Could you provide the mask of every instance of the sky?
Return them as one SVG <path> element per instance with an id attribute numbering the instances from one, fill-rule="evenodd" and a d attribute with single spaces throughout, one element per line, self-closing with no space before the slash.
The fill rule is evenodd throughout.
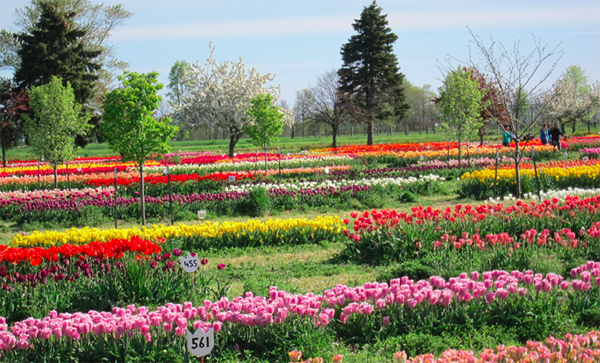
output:
<path id="1" fill-rule="evenodd" d="M 215 47 L 215 57 L 218 62 L 243 60 L 248 68 L 255 68 L 261 74 L 275 74 L 274 85 L 280 85 L 281 97 L 292 107 L 298 91 L 316 84 L 318 77 L 329 71 L 339 69 L 342 64 L 340 49 L 355 32 L 352 25 L 370 0 L 106 0 L 105 5 L 121 4 L 134 14 L 115 30 L 108 43 L 115 47 L 117 58 L 129 63 L 129 71 L 142 72 L 159 71 L 159 81 L 167 85 L 169 69 L 178 60 L 204 64 L 209 55 L 209 42 Z M 511 49 L 516 42 L 524 55 L 532 50 L 534 37 L 550 48 L 557 47 L 564 52 L 550 78 L 553 83 L 569 65 L 580 65 L 591 81 L 600 80 L 600 0 L 380 0 L 376 3 L 381 7 L 398 39 L 394 46 L 400 69 L 408 81 L 417 86 L 431 85 L 435 91 L 441 86 L 447 59 L 451 59 L 454 66 L 469 60 L 469 48 L 473 48 L 471 31 L 489 44 L 492 39 Z M 0 0 L 0 28 L 19 32 L 14 25 L 14 10 L 31 3 L 23 0 Z M 10 75 L 5 71 L 0 71 L 1 76 Z"/>

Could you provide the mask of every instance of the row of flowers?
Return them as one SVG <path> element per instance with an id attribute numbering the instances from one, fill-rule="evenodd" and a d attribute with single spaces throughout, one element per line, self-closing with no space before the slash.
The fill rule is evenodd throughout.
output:
<path id="1" fill-rule="evenodd" d="M 587 166 L 594 166 L 598 164 L 598 160 L 582 160 L 584 159 L 577 160 L 568 159 L 564 160 L 552 160 L 545 162 L 541 163 L 537 163 L 535 167 L 540 169 L 555 168 L 569 168 Z M 529 162 L 521 162 L 519 166 L 522 169 L 534 169 L 533 163 Z M 499 165 L 499 169 L 514 169 L 514 162 L 512 165 L 508 163 Z M 529 161 L 525 159 L 521 161 Z"/>
<path id="2" fill-rule="evenodd" d="M 392 355 L 396 363 L 456 363 L 460 362 L 479 363 L 502 363 L 506 362 L 523 363 L 574 362 L 594 363 L 600 360 L 600 331 L 590 331 L 585 334 L 566 334 L 563 340 L 553 337 L 549 337 L 542 342 L 528 341 L 525 346 L 503 345 L 492 348 L 486 348 L 478 354 L 469 350 L 449 349 L 436 358 L 434 354 L 424 354 L 409 358 L 405 351 L 398 351 Z M 319 357 L 302 360 L 302 351 L 290 351 L 289 355 L 291 362 L 312 363 L 325 363 L 324 359 Z M 344 355 L 333 355 L 332 363 L 342 363 Z"/>
<path id="3" fill-rule="evenodd" d="M 168 240 L 186 238 L 234 239 L 246 236 L 258 239 L 266 239 L 270 236 L 279 239 L 290 239 L 289 234 L 301 234 L 310 236 L 310 234 L 319 231 L 327 232 L 333 235 L 341 233 L 343 223 L 338 216 L 325 216 L 312 219 L 302 218 L 276 219 L 269 219 L 265 221 L 251 219 L 244 222 L 206 222 L 195 225 L 179 224 L 173 226 L 155 225 L 149 228 L 144 227 L 140 228 L 100 229 L 87 227 L 79 229 L 72 228 L 66 231 L 50 231 L 40 232 L 36 231 L 31 234 L 18 234 L 9 242 L 10 246 L 17 247 L 50 246 L 66 244 L 81 245 L 94 241 L 107 241 L 117 239 L 128 239 L 138 235 L 141 239 L 156 240 L 164 239 Z M 215 240 L 215 246 L 220 244 Z"/>
<path id="4" fill-rule="evenodd" d="M 369 186 L 379 185 L 383 186 L 392 185 L 396 185 L 401 186 L 407 184 L 434 182 L 438 182 L 441 178 L 436 175 L 427 175 L 425 176 L 402 178 L 380 178 L 349 180 L 326 180 L 321 182 L 315 181 L 278 182 L 263 184 L 256 183 L 252 184 L 244 184 L 230 185 L 225 188 L 225 192 L 247 192 L 256 188 L 264 188 L 270 191 L 296 191 L 300 192 L 306 190 L 337 189 L 352 186 Z"/>
<path id="5" fill-rule="evenodd" d="M 52 210 L 80 211 L 86 207 L 91 206 L 103 208 L 115 207 L 115 199 L 108 190 L 103 193 L 91 194 L 84 194 L 70 193 L 71 197 L 77 195 L 77 198 L 50 198 L 25 201 L 19 198 L 4 201 L 2 207 L 15 206 L 18 213 L 29 212 L 40 212 Z M 302 196 L 312 197 L 317 196 L 327 197 L 333 195 L 360 193 L 378 185 L 398 185 L 392 181 L 373 182 L 351 183 L 335 187 L 324 185 L 313 188 L 305 187 L 294 189 L 287 189 L 283 187 L 269 187 L 269 193 L 271 197 L 284 196 L 295 198 Z M 229 191 L 220 193 L 200 193 L 163 195 L 159 197 L 145 196 L 146 204 L 166 205 L 171 201 L 176 205 L 182 206 L 193 203 L 198 203 L 241 200 L 248 197 L 248 191 Z M 127 207 L 140 204 L 140 197 L 117 197 L 116 202 L 117 207 Z M 6 218 L 10 217 L 7 212 Z"/>
<path id="6" fill-rule="evenodd" d="M 352 145 L 335 148 L 317 149 L 310 151 L 315 153 L 324 152 L 342 154 L 349 153 L 353 154 L 366 153 L 389 152 L 403 152 L 416 151 L 437 150 L 458 149 L 458 142 L 428 142 L 426 143 L 410 143 L 388 144 L 360 145 Z M 596 135 L 588 135 L 590 136 L 572 137 L 567 141 L 563 140 L 563 147 L 569 147 L 570 145 L 589 144 L 600 144 L 600 136 Z M 467 143 L 463 143 L 463 148 L 469 148 L 476 149 L 490 145 L 479 146 L 479 144 Z M 527 146 L 543 146 L 539 139 L 527 142 Z M 502 149 L 501 145 L 496 145 L 493 147 Z M 514 141 L 511 146 L 514 147 Z"/>
<path id="7" fill-rule="evenodd" d="M 577 178 L 584 177 L 595 179 L 600 175 L 600 161 L 595 160 L 591 160 L 587 162 L 580 162 L 568 163 L 572 166 L 566 165 L 556 166 L 550 165 L 540 168 L 539 173 L 549 177 L 553 177 L 557 179 L 571 177 Z M 492 169 L 476 170 L 463 174 L 461 178 L 462 180 L 473 179 L 478 179 L 482 181 L 488 179 L 492 179 L 496 178 L 503 179 L 514 179 L 516 174 L 515 168 L 509 168 L 498 170 L 496 176 L 496 171 Z M 521 175 L 532 177 L 534 176 L 534 172 L 533 168 L 525 168 L 521 170 Z"/>
<path id="8" fill-rule="evenodd" d="M 584 188 L 575 188 L 569 187 L 569 188 L 560 190 L 556 190 L 540 191 L 538 195 L 538 193 L 525 193 L 521 199 L 522 200 L 528 200 L 541 198 L 543 200 L 551 200 L 556 198 L 563 201 L 569 196 L 576 196 L 586 198 L 600 195 L 600 188 L 594 188 L 590 189 Z M 517 198 L 511 194 L 503 197 L 491 198 L 486 202 L 492 203 L 512 201 L 516 202 Z"/>
<path id="9" fill-rule="evenodd" d="M 53 189 L 47 190 L 21 191 L 0 192 L 0 206 L 13 205 L 23 205 L 21 204 L 37 201 L 49 201 L 72 200 L 103 198 L 114 198 L 114 189 L 110 188 L 101 188 L 70 189 L 70 190 Z"/>
<path id="10" fill-rule="evenodd" d="M 58 175 L 57 179 L 58 183 L 64 186 L 68 186 L 67 181 L 72 186 L 82 185 L 105 186 L 113 186 L 115 177 L 113 169 L 109 172 L 102 172 L 86 173 L 71 175 Z M 54 184 L 54 178 L 50 175 L 45 175 L 38 178 L 37 176 L 15 176 L 8 178 L 0 178 L 0 188 L 5 189 L 21 190 L 23 186 L 50 187 Z M 266 175 L 298 175 L 321 174 L 350 170 L 353 167 L 349 165 L 332 165 L 330 166 L 275 169 L 268 170 Z M 265 175 L 265 170 L 253 170 L 252 172 L 244 171 L 230 171 L 216 172 L 208 175 L 200 174 L 207 179 L 229 181 L 229 175 L 233 175 L 237 180 L 246 176 L 258 176 Z M 118 185 L 131 185 L 140 181 L 139 171 L 131 169 L 130 170 L 118 171 L 116 176 Z M 147 173 L 144 179 L 147 183 L 151 181 L 156 184 L 168 182 L 164 174 L 165 170 L 164 168 L 152 168 L 146 171 Z M 177 167 L 176 174 L 171 174 L 171 180 L 183 183 L 189 180 L 194 180 L 198 179 L 197 174 L 186 174 L 186 166 L 181 167 Z M 198 169 L 192 165 L 188 165 L 187 170 Z M 219 176 L 227 176 L 222 178 Z"/>
<path id="11" fill-rule="evenodd" d="M 6 262 L 12 264 L 18 264 L 25 261 L 29 261 L 34 266 L 41 265 L 44 261 L 57 262 L 62 259 L 67 259 L 79 256 L 84 256 L 101 259 L 120 259 L 128 252 L 135 252 L 149 255 L 160 253 L 162 249 L 158 244 L 134 235 L 127 239 L 113 239 L 106 241 L 93 241 L 83 244 L 76 244 L 68 243 L 57 246 L 52 246 L 47 248 L 41 247 L 9 247 L 5 245 L 0 245 L 0 262 Z M 164 239 L 158 238 L 155 241 L 164 242 Z"/>
<path id="12" fill-rule="evenodd" d="M 450 305 L 472 310 L 484 309 L 493 304 L 499 307 L 517 305 L 522 301 L 539 301 L 560 296 L 561 304 L 569 304 L 570 300 L 585 296 L 589 298 L 598 295 L 597 288 L 600 284 L 600 263 L 591 261 L 573 269 L 571 281 L 553 273 L 544 275 L 526 271 L 508 271 L 497 270 L 480 273 L 476 271 L 448 279 L 433 275 L 427 280 L 414 281 L 406 277 L 394 279 L 387 283 L 369 283 L 356 287 L 338 285 L 322 294 L 292 294 L 271 286 L 268 297 L 256 296 L 250 292 L 230 300 L 224 296 L 216 301 L 205 300 L 202 305 L 194 307 L 192 303 L 168 304 L 153 310 L 143 307 L 113 308 L 112 312 L 64 313 L 51 312 L 47 317 L 40 319 L 32 317 L 8 326 L 4 321 L 0 320 L 0 350 L 31 349 L 43 340 L 69 338 L 76 341 L 93 335 L 108 335 L 118 339 L 136 334 L 144 336 L 147 341 L 152 341 L 154 334 L 174 332 L 177 337 L 184 336 L 190 325 L 206 331 L 211 328 L 218 332 L 225 327 L 236 326 L 260 327 L 284 323 L 294 316 L 306 317 L 316 326 L 324 327 L 339 322 L 345 324 L 365 316 L 373 315 L 381 320 L 381 326 L 389 326 L 398 323 L 394 320 L 405 312 L 415 309 L 426 309 L 432 312 L 436 309 L 447 309 Z M 472 308 L 464 304 L 475 304 Z"/>

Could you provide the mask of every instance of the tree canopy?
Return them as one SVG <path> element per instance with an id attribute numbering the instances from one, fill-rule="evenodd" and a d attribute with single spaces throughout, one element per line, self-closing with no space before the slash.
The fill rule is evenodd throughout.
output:
<path id="1" fill-rule="evenodd" d="M 57 186 L 56 169 L 58 164 L 73 158 L 74 146 L 74 140 L 77 135 L 84 135 L 89 128 L 88 122 L 90 115 L 82 112 L 82 106 L 76 101 L 74 92 L 69 83 L 63 86 L 63 81 L 57 77 L 53 77 L 50 82 L 30 89 L 28 93 L 30 100 L 30 105 L 33 109 L 34 117 L 24 114 L 25 122 L 25 128 L 29 136 L 29 142 L 35 155 L 48 161 L 52 164 L 55 172 L 55 187 Z"/>
<path id="2" fill-rule="evenodd" d="M 15 73 L 14 77 L 18 87 L 26 89 L 48 83 L 54 77 L 58 77 L 72 86 L 77 101 L 84 106 L 94 94 L 95 82 L 98 78 L 97 72 L 101 65 L 94 60 L 100 55 L 100 51 L 88 49 L 82 39 L 87 33 L 74 22 L 75 13 L 60 13 L 56 5 L 50 3 L 40 3 L 41 12 L 32 32 L 18 34 L 19 44 L 18 54 L 20 61 Z"/>
<path id="3" fill-rule="evenodd" d="M 285 115 L 274 103 L 273 96 L 269 94 L 259 95 L 252 100 L 252 106 L 247 113 L 253 120 L 252 124 L 245 126 L 244 133 L 250 136 L 253 144 L 266 150 L 276 139 L 283 131 L 283 119 Z"/>
<path id="4" fill-rule="evenodd" d="M 275 77 L 271 74 L 261 75 L 254 67 L 248 70 L 242 59 L 235 63 L 228 61 L 218 64 L 214 57 L 214 47 L 211 47 L 210 55 L 204 67 L 197 63 L 192 66 L 192 71 L 188 81 L 188 92 L 184 94 L 180 105 L 173 105 L 175 111 L 174 116 L 176 122 L 183 127 L 193 127 L 201 125 L 215 126 L 229 130 L 230 135 L 229 150 L 229 156 L 233 157 L 235 146 L 243 134 L 244 128 L 254 122 L 247 111 L 252 107 L 252 100 L 260 94 L 271 94 L 276 102 L 279 96 L 279 87 L 265 85 Z"/>
<path id="5" fill-rule="evenodd" d="M 375 118 L 381 120 L 391 117 L 402 119 L 409 107 L 405 100 L 404 89 L 402 85 L 405 76 L 400 72 L 397 58 L 393 51 L 393 45 L 398 38 L 388 25 L 387 15 L 382 14 L 382 9 L 374 2 L 370 5 L 364 8 L 359 20 L 358 18 L 352 26 L 358 34 L 352 36 L 342 47 L 341 52 L 343 64 L 338 73 L 340 77 L 340 91 L 349 96 L 348 100 L 351 104 L 354 118 L 367 124 L 367 145 L 373 144 L 373 126 Z"/>
<path id="6" fill-rule="evenodd" d="M 574 133 L 577 122 L 589 122 L 600 107 L 600 86 L 598 82 L 589 85 L 587 76 L 582 68 L 576 65 L 571 65 L 565 71 L 553 86 L 552 91 L 544 96 L 549 102 L 549 106 L 545 116 L 550 122 L 558 121 L 563 128 L 570 124 Z"/>
<path id="7" fill-rule="evenodd" d="M 483 124 L 481 114 L 483 108 L 481 103 L 484 93 L 479 87 L 479 82 L 473 79 L 471 69 L 459 67 L 457 69 L 449 72 L 446 76 L 443 85 L 439 88 L 440 97 L 437 105 L 440 112 L 438 117 L 442 126 L 448 133 L 457 138 L 459 146 L 459 154 L 458 159 L 461 163 L 461 142 L 466 140 L 476 135 L 477 131 Z"/>

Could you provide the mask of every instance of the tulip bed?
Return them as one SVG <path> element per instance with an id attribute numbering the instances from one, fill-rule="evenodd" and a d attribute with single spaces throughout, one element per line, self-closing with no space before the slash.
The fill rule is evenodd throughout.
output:
<path id="1" fill-rule="evenodd" d="M 120 164 L 117 158 L 82 160 L 58 171 L 61 190 L 46 190 L 52 180 L 47 168 L 38 179 L 36 162 L 13 163 L 0 182 L 0 216 L 21 225 L 82 225 L 76 230 L 18 233 L 0 252 L 0 360 L 10 362 L 36 361 L 183 362 L 194 360 L 185 347 L 186 330 L 214 328 L 217 344 L 207 360 L 219 362 L 420 362 L 591 361 L 599 360 L 600 292 L 600 205 L 596 160 L 566 161 L 563 155 L 533 142 L 545 192 L 542 200 L 477 203 L 438 208 L 413 204 L 417 196 L 438 196 L 457 186 L 464 196 L 479 188 L 484 199 L 493 188 L 488 175 L 496 167 L 495 153 L 499 150 L 499 196 L 508 195 L 511 190 L 512 148 L 468 145 L 459 166 L 456 146 L 448 143 L 382 145 L 311 151 L 305 155 L 267 154 L 268 172 L 263 172 L 265 154 L 239 154 L 232 160 L 221 155 L 205 154 L 168 155 L 147 165 L 147 212 L 150 218 L 164 219 L 169 210 L 165 169 L 169 165 L 176 219 L 191 220 L 199 209 L 207 209 L 209 219 L 221 215 L 271 215 L 288 211 L 340 211 L 340 216 L 313 218 L 287 218 L 113 229 L 89 228 L 114 217 L 114 166 L 118 169 L 116 193 L 119 219 L 135 220 L 139 211 L 139 177 L 133 165 Z M 320 264 L 291 257 L 282 266 L 249 262 L 256 251 L 291 253 L 305 249 L 336 251 Z M 357 277 L 322 290 L 301 288 L 284 274 L 303 277 L 343 275 L 352 271 L 375 273 L 375 283 Z M 201 257 L 199 271 L 192 275 L 183 271 L 178 260 L 191 252 Z M 568 139 L 564 148 L 575 150 L 597 147 L 600 137 Z M 522 164 L 526 187 L 533 161 L 524 158 Z M 239 287 L 258 287 L 239 295 Z M 550 194 L 556 188 L 566 189 L 562 193 Z"/>
<path id="2" fill-rule="evenodd" d="M 538 179 L 535 178 L 535 171 L 532 164 L 524 164 L 520 170 L 523 193 L 532 193 L 536 190 L 538 181 L 541 190 L 545 191 L 557 189 L 566 189 L 570 187 L 593 188 L 600 186 L 600 160 L 593 160 L 586 161 L 579 161 L 563 163 L 554 163 L 542 164 L 537 166 Z M 516 194 L 515 169 L 504 166 L 497 170 L 488 168 L 465 173 L 460 177 L 464 181 L 458 194 L 464 197 L 471 197 L 477 199 L 486 199 L 492 196 L 495 189 L 498 196 L 504 196 L 508 194 Z"/>

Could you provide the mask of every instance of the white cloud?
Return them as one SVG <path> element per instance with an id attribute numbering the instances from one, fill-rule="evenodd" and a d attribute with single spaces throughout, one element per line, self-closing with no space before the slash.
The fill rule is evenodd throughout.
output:
<path id="1" fill-rule="evenodd" d="M 542 7 L 519 9 L 512 8 L 496 9 L 485 11 L 478 10 L 447 12 L 440 12 L 392 13 L 388 14 L 389 25 L 395 30 L 419 30 L 434 31 L 463 28 L 467 26 L 474 27 L 499 28 L 536 27 L 544 26 L 553 27 L 580 25 L 598 26 L 600 22 L 600 12 L 597 4 L 581 6 L 561 7 Z M 287 17 L 268 19 L 182 24 L 160 24 L 118 27 L 111 39 L 115 41 L 126 40 L 191 39 L 222 37 L 237 37 L 263 35 L 292 35 L 353 32 L 351 25 L 359 15 L 339 15 L 337 16 Z"/>
<path id="2" fill-rule="evenodd" d="M 433 12 L 414 14 L 390 14 L 388 18 L 391 27 L 395 29 L 430 30 L 437 30 L 481 26 L 488 28 L 542 27 L 555 27 L 579 25 L 589 25 L 600 26 L 600 15 L 598 5 L 589 6 L 549 8 L 531 8 L 519 10 L 513 9 L 496 9 L 492 11 Z"/>

